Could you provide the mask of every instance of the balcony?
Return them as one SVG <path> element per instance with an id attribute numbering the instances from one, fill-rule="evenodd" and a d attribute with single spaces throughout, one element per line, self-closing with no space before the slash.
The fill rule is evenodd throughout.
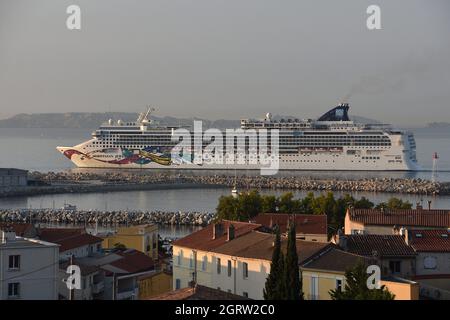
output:
<path id="1" fill-rule="evenodd" d="M 104 291 L 104 282 L 97 282 L 99 283 L 94 283 L 92 286 L 92 293 L 94 294 L 98 294 Z"/>
<path id="2" fill-rule="evenodd" d="M 117 292 L 116 296 L 116 300 L 134 300 L 138 298 L 138 291 L 137 289 L 133 289 L 133 290 Z"/>

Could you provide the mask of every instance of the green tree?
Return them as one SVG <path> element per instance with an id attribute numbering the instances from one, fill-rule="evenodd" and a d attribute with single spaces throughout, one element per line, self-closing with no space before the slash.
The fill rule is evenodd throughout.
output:
<path id="1" fill-rule="evenodd" d="M 279 300 L 283 298 L 282 294 L 279 282 L 284 282 L 283 271 L 284 273 L 283 266 L 284 266 L 283 261 L 284 257 L 281 251 L 281 238 L 280 231 L 278 227 L 276 227 L 275 232 L 275 243 L 270 270 L 269 276 L 266 280 L 265 287 L 263 292 L 265 300 Z"/>
<path id="2" fill-rule="evenodd" d="M 285 193 L 280 197 L 278 201 L 279 205 L 279 212 L 282 213 L 292 213 L 295 207 L 295 204 L 293 198 L 293 194 L 292 192 L 288 192 L 286 193 Z"/>
<path id="3" fill-rule="evenodd" d="M 253 190 L 246 193 L 240 193 L 237 199 L 238 205 L 238 220 L 243 221 L 249 221 L 253 217 L 257 215 L 262 212 L 262 200 L 260 195 L 257 190 Z"/>
<path id="4" fill-rule="evenodd" d="M 400 199 L 395 197 L 391 197 L 387 202 L 382 202 L 377 205 L 376 208 L 377 209 L 385 208 L 386 209 L 410 209 L 412 208 L 412 204 L 408 201 L 404 201 Z"/>
<path id="5" fill-rule="evenodd" d="M 330 295 L 333 300 L 392 300 L 396 297 L 383 285 L 380 289 L 369 289 L 367 285 L 367 280 L 369 276 L 366 272 L 366 268 L 363 263 L 359 263 L 353 268 L 346 271 L 345 274 L 346 282 L 344 291 L 332 290 L 330 291 Z"/>
<path id="6" fill-rule="evenodd" d="M 276 196 L 272 195 L 266 195 L 262 197 L 262 212 L 265 213 L 276 213 L 278 205 L 278 200 Z"/>
<path id="7" fill-rule="evenodd" d="M 287 248 L 286 256 L 285 261 L 285 273 L 286 292 L 285 299 L 290 300 L 299 300 L 303 298 L 303 294 L 301 288 L 301 282 L 299 274 L 299 270 L 298 257 L 296 246 L 296 235 L 295 224 L 296 223 L 292 222 L 289 227 L 288 233 Z"/>
<path id="8" fill-rule="evenodd" d="M 223 219 L 240 221 L 238 211 L 238 200 L 232 196 L 220 196 L 218 205 L 216 209 L 217 215 L 217 219 L 219 220 Z"/>

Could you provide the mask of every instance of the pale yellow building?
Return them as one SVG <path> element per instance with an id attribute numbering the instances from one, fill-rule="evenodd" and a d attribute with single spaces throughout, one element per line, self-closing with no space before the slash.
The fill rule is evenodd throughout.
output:
<path id="1" fill-rule="evenodd" d="M 317 255 L 303 263 L 301 269 L 304 298 L 308 300 L 331 300 L 330 290 L 345 290 L 346 281 L 345 274 L 346 270 L 354 267 L 359 263 L 367 264 L 368 260 L 362 256 L 343 251 L 336 248 L 330 247 L 319 255 Z M 419 296 L 419 284 L 409 280 L 392 277 L 381 281 L 381 285 L 385 285 L 388 290 L 395 295 L 395 300 L 418 300 Z"/>
<path id="2" fill-rule="evenodd" d="M 273 234 L 257 231 L 262 226 L 258 224 L 230 221 L 223 221 L 219 224 L 210 225 L 203 229 L 173 243 L 173 286 L 174 290 L 188 287 L 192 280 L 200 285 L 253 299 L 263 299 L 263 290 L 269 273 L 275 238 Z M 299 258 L 299 262 L 303 261 L 327 247 L 328 243 L 297 240 L 297 250 Z M 283 237 L 281 249 L 286 250 L 287 240 Z"/>
<path id="3" fill-rule="evenodd" d="M 139 225 L 127 227 L 122 227 L 118 228 L 115 234 L 104 237 L 103 244 L 103 248 L 113 248 L 119 244 L 123 245 L 127 248 L 134 249 L 144 253 L 148 256 L 156 260 L 158 257 L 158 226 L 153 224 L 148 224 L 144 225 Z"/>
<path id="4" fill-rule="evenodd" d="M 153 274 L 138 277 L 139 293 L 139 300 L 148 299 L 172 291 L 172 273 L 165 271 L 158 271 Z"/>

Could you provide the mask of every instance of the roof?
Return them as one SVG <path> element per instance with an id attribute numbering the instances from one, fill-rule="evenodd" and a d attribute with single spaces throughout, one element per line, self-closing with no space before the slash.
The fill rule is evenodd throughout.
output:
<path id="1" fill-rule="evenodd" d="M 381 210 L 375 209 L 360 209 L 350 208 L 348 212 L 352 221 L 373 225 L 410 226 L 429 227 L 446 228 L 450 227 L 450 210 L 436 210 L 414 209 L 394 209 L 396 210 L 388 209 Z"/>
<path id="2" fill-rule="evenodd" d="M 95 273 L 101 269 L 97 266 L 93 265 L 89 265 L 83 264 L 78 261 L 75 258 L 73 262 L 73 263 L 79 267 L 81 272 L 81 275 L 84 276 L 89 275 Z M 71 262 L 67 261 L 60 264 L 60 269 L 65 270 L 66 270 L 70 263 Z"/>
<path id="3" fill-rule="evenodd" d="M 173 242 L 173 246 L 178 246 L 188 248 L 206 251 L 211 251 L 227 242 L 228 228 L 231 225 L 233 225 L 235 229 L 235 239 L 241 237 L 241 236 L 261 227 L 261 225 L 252 223 L 232 221 L 226 220 L 222 220 L 223 230 L 223 234 L 215 239 L 213 239 L 213 234 L 214 224 L 210 224 L 204 228 L 189 235 L 185 237 Z"/>
<path id="4" fill-rule="evenodd" d="M 344 273 L 347 270 L 353 267 L 359 263 L 367 263 L 367 258 L 359 255 L 348 252 L 343 251 L 335 247 L 330 247 L 319 254 L 312 257 L 306 261 L 302 264 L 302 269 L 313 269 L 329 271 L 340 272 Z"/>
<path id="5" fill-rule="evenodd" d="M 56 243 L 60 245 L 60 253 L 68 250 L 102 242 L 104 240 L 99 237 L 85 233 L 85 229 L 76 229 L 54 228 L 45 228 L 39 230 L 39 238 L 45 241 Z"/>
<path id="6" fill-rule="evenodd" d="M 409 244 L 418 252 L 450 252 L 450 230 L 408 230 Z"/>
<path id="7" fill-rule="evenodd" d="M 80 235 L 86 233 L 84 229 L 82 228 L 39 228 L 38 232 L 38 236 L 43 239 L 47 241 L 55 241 L 67 238 L 71 236 L 78 235 Z"/>
<path id="8" fill-rule="evenodd" d="M 399 235 L 346 235 L 347 240 L 346 249 L 350 252 L 360 255 L 365 256 L 396 257 L 414 257 L 416 254 L 413 248 L 405 242 L 403 236 Z"/>
<path id="9" fill-rule="evenodd" d="M 121 252 L 115 252 L 123 258 L 109 263 L 109 265 L 122 270 L 126 273 L 136 273 L 150 270 L 154 269 L 154 264 L 153 259 L 141 252 L 133 249 L 129 249 Z"/>
<path id="10" fill-rule="evenodd" d="M 26 175 L 28 172 L 28 170 L 19 169 L 13 168 L 0 168 L 0 175 Z"/>
<path id="11" fill-rule="evenodd" d="M 273 234 L 256 231 L 253 231 L 245 235 L 231 241 L 227 242 L 213 251 L 220 254 L 221 254 L 245 258 L 266 260 L 271 261 L 274 247 L 275 235 Z M 297 253 L 300 263 L 330 245 L 329 243 L 316 242 L 312 241 L 296 240 Z M 287 240 L 284 236 L 282 239 L 282 250 L 286 253 L 287 244 Z"/>
<path id="12" fill-rule="evenodd" d="M 307 214 L 299 214 L 291 215 L 293 214 L 273 213 L 268 213 L 264 214 L 260 214 L 253 218 L 251 221 L 271 228 L 277 224 L 281 232 L 283 233 L 287 231 L 288 221 L 295 218 L 296 234 L 327 234 L 327 216 L 323 214 L 319 215 Z"/>
<path id="13" fill-rule="evenodd" d="M 226 292 L 220 290 L 198 285 L 194 287 L 189 287 L 169 292 L 153 297 L 147 300 L 251 300 L 245 297 Z"/>
<path id="14" fill-rule="evenodd" d="M 32 224 L 26 223 L 16 223 L 4 222 L 0 222 L 0 230 L 4 230 L 10 228 L 14 231 L 16 235 L 21 237 L 25 236 L 26 233 L 31 231 L 34 227 Z"/>

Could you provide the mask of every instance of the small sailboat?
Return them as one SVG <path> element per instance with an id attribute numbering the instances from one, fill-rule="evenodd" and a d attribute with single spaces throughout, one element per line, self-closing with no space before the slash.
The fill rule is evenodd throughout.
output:
<path id="1" fill-rule="evenodd" d="M 231 192 L 233 196 L 237 196 L 238 194 L 237 186 L 236 177 L 236 168 L 235 171 L 234 185 L 231 191 Z"/>

